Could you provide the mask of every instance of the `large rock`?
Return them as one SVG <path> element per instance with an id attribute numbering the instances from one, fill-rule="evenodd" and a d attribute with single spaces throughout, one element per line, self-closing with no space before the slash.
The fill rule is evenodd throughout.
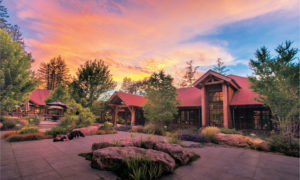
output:
<path id="1" fill-rule="evenodd" d="M 98 126 L 89 126 L 87 127 L 80 128 L 74 129 L 72 130 L 75 131 L 81 131 L 85 136 L 92 135 L 96 135 L 97 134 Z"/>
<path id="2" fill-rule="evenodd" d="M 153 163 L 158 163 L 162 165 L 164 171 L 167 172 L 173 172 L 175 166 L 175 162 L 174 160 L 169 154 L 162 152 L 150 149 L 147 149 L 135 147 L 106 147 L 108 148 L 99 149 L 93 152 L 92 162 L 92 166 L 93 168 L 104 169 L 111 169 L 123 164 L 128 158 L 145 157 L 149 157 Z"/>
<path id="3" fill-rule="evenodd" d="M 249 143 L 248 145 L 247 140 L 243 135 L 237 134 L 228 134 L 218 133 L 216 134 L 217 138 L 219 144 L 223 144 L 232 146 L 243 147 L 249 147 Z"/>
<path id="4" fill-rule="evenodd" d="M 187 149 L 182 148 L 180 145 L 176 144 L 163 143 L 159 143 L 155 145 L 154 149 L 167 153 L 173 157 L 176 160 L 180 162 L 180 164 L 186 164 L 191 161 L 191 159 L 195 156 L 194 152 L 190 151 Z"/>
<path id="5" fill-rule="evenodd" d="M 269 151 L 269 147 L 267 142 L 259 138 L 249 137 L 244 138 L 248 141 L 247 142 L 252 149 L 267 151 Z"/>
<path id="6" fill-rule="evenodd" d="M 143 140 L 137 138 L 133 138 L 127 139 L 129 138 L 125 139 L 118 140 L 118 144 L 107 142 L 94 143 L 92 146 L 92 150 L 102 149 L 108 147 L 113 147 L 117 146 L 126 147 L 138 147 L 146 149 L 153 149 L 159 151 L 161 151 L 167 153 L 177 161 L 181 164 L 187 164 L 195 155 L 193 152 L 187 149 L 181 147 L 180 145 L 176 144 L 171 144 L 164 142 L 166 141 L 155 140 L 151 139 Z"/>

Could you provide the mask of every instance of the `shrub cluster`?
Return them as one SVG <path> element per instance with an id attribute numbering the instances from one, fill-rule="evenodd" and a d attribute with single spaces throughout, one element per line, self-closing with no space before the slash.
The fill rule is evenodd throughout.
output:
<path id="1" fill-rule="evenodd" d="M 178 138 L 185 141 L 192 141 L 202 143 L 207 143 L 210 141 L 201 133 L 196 133 L 198 132 L 190 134 L 188 133 L 184 133 L 178 134 Z"/>
<path id="2" fill-rule="evenodd" d="M 122 178 L 120 179 L 130 179 L 137 180 L 135 179 L 146 180 L 152 180 L 157 179 L 163 175 L 164 171 L 163 172 L 163 167 L 161 164 L 152 162 L 150 158 L 142 156 L 142 157 L 129 158 L 124 162 L 126 163 L 119 164 L 121 165 L 117 167 L 112 170 Z"/>
<path id="3" fill-rule="evenodd" d="M 23 127 L 19 132 L 19 134 L 23 134 L 34 133 L 40 132 L 39 131 L 38 127 L 30 125 Z"/>
<path id="4" fill-rule="evenodd" d="M 98 135 L 111 134 L 117 134 L 117 131 L 113 129 L 100 129 L 102 130 L 98 130 L 96 134 Z"/>
<path id="5" fill-rule="evenodd" d="M 244 134 L 240 131 L 233 129 L 231 129 L 223 127 L 224 128 L 220 128 L 220 132 L 226 134 L 238 134 L 242 135 Z"/>
<path id="6" fill-rule="evenodd" d="M 6 137 L 6 140 L 10 142 L 25 141 L 38 140 L 43 139 L 47 139 L 52 137 L 48 135 L 44 135 L 46 134 L 39 132 L 35 132 L 37 133 L 30 133 L 24 134 L 12 133 Z"/>
<path id="7" fill-rule="evenodd" d="M 131 130 L 131 126 L 127 125 L 123 125 L 119 126 L 117 128 L 117 126 L 113 128 L 118 131 L 123 131 L 127 132 Z"/>
<path id="8" fill-rule="evenodd" d="M 144 131 L 144 127 L 140 126 L 133 128 L 128 132 L 134 132 L 143 133 Z"/>
<path id="9" fill-rule="evenodd" d="M 40 123 L 40 119 L 37 117 L 33 116 L 29 116 L 26 120 L 27 120 L 29 124 L 38 125 Z"/>
<path id="10" fill-rule="evenodd" d="M 72 131 L 72 130 L 73 129 L 69 128 L 58 126 L 59 127 L 54 127 L 44 133 L 47 135 L 53 135 L 51 136 L 56 137 L 58 135 L 66 134 Z"/>
<path id="11" fill-rule="evenodd" d="M 216 127 L 212 126 L 208 126 L 210 127 L 206 127 L 201 131 L 204 136 L 212 142 L 215 143 L 217 143 L 217 140 L 216 133 L 220 132 L 220 129 Z"/>
<path id="12" fill-rule="evenodd" d="M 299 138 L 298 140 L 290 137 L 286 135 L 284 135 L 272 133 L 269 139 L 268 139 L 270 150 L 276 152 L 280 152 L 286 155 L 291 156 L 299 157 L 299 151 L 300 147 L 299 142 Z"/>
<path id="13" fill-rule="evenodd" d="M 18 127 L 17 125 L 19 120 L 20 119 L 16 118 L 3 117 L 4 116 L 0 117 L 0 121 L 2 124 L 1 130 L 5 130 L 14 129 Z"/>
<path id="14" fill-rule="evenodd" d="M 157 124 L 151 123 L 151 122 L 147 124 L 146 125 L 144 128 L 144 133 L 151 134 L 161 135 L 165 135 L 165 131 L 163 127 Z"/>

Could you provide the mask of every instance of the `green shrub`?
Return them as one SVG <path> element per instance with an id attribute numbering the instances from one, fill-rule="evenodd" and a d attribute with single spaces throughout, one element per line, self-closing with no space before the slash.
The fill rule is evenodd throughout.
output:
<path id="1" fill-rule="evenodd" d="M 12 134 L 5 139 L 10 142 L 25 141 L 35 140 L 46 139 L 51 138 L 51 136 L 47 135 L 43 134 L 45 133 L 38 132 L 36 133 L 20 134 Z"/>
<path id="2" fill-rule="evenodd" d="M 120 179 L 124 179 L 143 180 L 152 180 L 157 179 L 163 175 L 164 173 L 162 164 L 153 162 L 149 159 L 151 158 L 146 157 L 142 157 L 128 158 L 125 163 L 124 163 L 117 167 L 112 170 L 122 178 Z"/>
<path id="3" fill-rule="evenodd" d="M 15 129 L 17 124 L 18 124 L 19 119 L 17 118 L 1 117 L 0 116 L 0 120 L 3 125 L 1 128 L 1 130 Z"/>
<path id="4" fill-rule="evenodd" d="M 171 136 L 168 140 L 169 143 L 171 144 L 175 144 L 182 145 L 181 141 L 178 137 L 177 135 L 175 136 Z"/>
<path id="5" fill-rule="evenodd" d="M 89 108 L 84 108 L 79 104 L 73 101 L 68 104 L 69 107 L 65 116 L 67 117 L 59 124 L 64 127 L 71 127 L 73 128 L 78 127 L 76 128 L 89 126 L 94 122 L 95 122 L 96 117 L 95 116 L 90 110 Z"/>
<path id="6" fill-rule="evenodd" d="M 120 117 L 118 118 L 118 122 L 116 123 L 121 124 L 126 124 L 126 120 Z"/>
<path id="7" fill-rule="evenodd" d="M 216 127 L 211 126 L 209 127 L 205 127 L 201 132 L 202 134 L 212 142 L 215 143 L 217 143 L 217 140 L 216 133 L 220 132 L 220 129 Z"/>
<path id="8" fill-rule="evenodd" d="M 240 131 L 233 129 L 231 129 L 223 127 L 223 128 L 220 129 L 220 132 L 226 134 L 238 134 L 242 135 L 244 134 Z"/>
<path id="9" fill-rule="evenodd" d="M 79 116 L 77 115 L 66 115 L 66 117 L 60 122 L 60 126 L 65 127 L 70 127 L 68 128 L 72 127 L 75 128 L 79 121 Z"/>
<path id="10" fill-rule="evenodd" d="M 87 153 L 83 153 L 77 154 L 82 157 L 83 157 L 87 160 L 91 161 L 92 159 L 93 153 L 91 152 Z"/>
<path id="11" fill-rule="evenodd" d="M 99 126 L 99 130 L 113 130 L 113 124 L 110 122 L 106 121 L 105 123 L 104 121 L 104 125 L 100 127 Z"/>
<path id="12" fill-rule="evenodd" d="M 289 136 L 285 135 L 278 135 L 274 133 L 273 132 L 268 140 L 270 149 L 270 150 L 276 152 L 280 152 L 286 155 L 291 156 L 299 157 L 299 147 L 300 149 L 299 143 L 299 139 L 290 138 Z"/>
<path id="13" fill-rule="evenodd" d="M 62 134 L 66 134 L 70 132 L 71 132 L 72 129 L 70 128 L 63 127 L 57 126 L 59 127 L 55 127 L 51 128 L 51 130 L 46 131 L 45 134 L 49 135 L 53 135 L 51 136 L 56 137 L 58 135 Z"/>
<path id="14" fill-rule="evenodd" d="M 140 126 L 133 128 L 128 132 L 134 132 L 143 133 L 144 131 L 144 127 Z"/>
<path id="15" fill-rule="evenodd" d="M 39 132 L 39 129 L 37 127 L 31 126 L 26 126 L 22 128 L 19 132 L 21 134 L 35 133 Z"/>
<path id="16" fill-rule="evenodd" d="M 29 116 L 27 119 L 27 120 L 29 124 L 38 125 L 40 123 L 40 119 L 34 116 Z"/>
<path id="17" fill-rule="evenodd" d="M 153 123 L 148 123 L 144 128 L 144 132 L 149 134 L 164 135 L 165 135 L 165 131 L 163 127 L 159 125 L 157 125 Z"/>

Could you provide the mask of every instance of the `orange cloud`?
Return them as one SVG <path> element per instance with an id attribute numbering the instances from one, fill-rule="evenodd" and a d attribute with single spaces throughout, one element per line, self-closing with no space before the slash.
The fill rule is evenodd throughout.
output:
<path id="1" fill-rule="evenodd" d="M 149 76 L 154 71 L 163 69 L 175 77 L 184 69 L 186 61 L 193 59 L 196 65 L 213 65 L 220 56 L 225 62 L 231 63 L 235 60 L 225 48 L 204 42 L 188 44 L 179 44 L 179 43 L 196 35 L 208 33 L 225 24 L 247 19 L 278 10 L 291 8 L 297 5 L 297 1 L 273 0 L 256 1 L 238 0 L 197 1 L 193 0 L 185 1 L 173 1 L 169 0 L 161 1 L 156 0 L 140 1 L 120 1 L 98 0 L 83 1 L 79 0 L 65 1 L 53 0 L 49 1 L 39 0 L 12 0 L 9 7 L 14 9 L 20 19 L 26 23 L 26 28 L 31 30 L 30 38 L 25 37 L 26 44 L 36 60 L 32 69 L 37 69 L 40 63 L 48 60 L 55 56 L 61 55 L 65 59 L 73 74 L 75 73 L 80 64 L 89 59 L 102 59 L 109 65 L 115 80 L 121 81 L 126 75 L 136 80 Z"/>

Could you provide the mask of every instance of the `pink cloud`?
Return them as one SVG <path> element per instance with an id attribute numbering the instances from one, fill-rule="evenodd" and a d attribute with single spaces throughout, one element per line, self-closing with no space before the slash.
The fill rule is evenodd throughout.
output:
<path id="1" fill-rule="evenodd" d="M 125 76 L 130 76 L 139 79 L 143 78 L 155 71 L 163 69 L 174 76 L 184 69 L 185 61 L 193 59 L 196 65 L 212 65 L 218 57 L 231 64 L 234 58 L 227 52 L 226 48 L 204 42 L 178 45 L 178 43 L 194 36 L 212 31 L 225 24 L 251 18 L 281 9 L 288 9 L 294 7 L 298 2 L 294 0 L 289 1 L 279 0 L 250 1 L 244 0 L 196 1 L 192 0 L 188 1 L 131 1 L 121 2 L 92 0 L 87 2 L 78 0 L 68 1 L 53 0 L 49 1 L 39 0 L 14 0 L 9 3 L 9 8 L 14 8 L 19 18 L 27 22 L 26 28 L 42 34 L 31 34 L 31 38 L 25 38 L 26 43 L 36 61 L 32 69 L 37 69 L 40 63 L 60 54 L 65 59 L 73 73 L 85 61 L 91 59 L 103 59 L 110 67 L 115 78 L 118 82 Z"/>

